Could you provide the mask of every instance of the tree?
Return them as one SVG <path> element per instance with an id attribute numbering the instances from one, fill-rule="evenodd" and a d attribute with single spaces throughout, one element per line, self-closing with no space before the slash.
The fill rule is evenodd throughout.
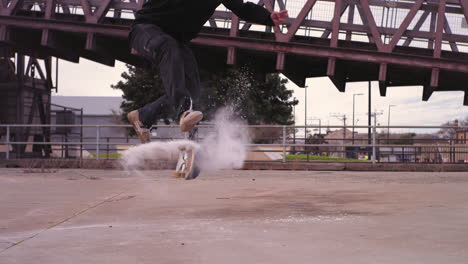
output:
<path id="1" fill-rule="evenodd" d="M 273 124 L 290 125 L 294 123 L 292 112 L 292 106 L 297 104 L 299 101 L 289 101 L 292 95 L 292 91 L 288 90 L 285 85 L 289 80 L 283 79 L 277 74 L 270 74 L 266 76 L 265 80 L 258 80 L 254 78 L 252 73 L 246 68 L 231 68 L 227 70 L 220 70 L 216 72 L 200 69 L 202 86 L 202 91 L 199 105 L 199 109 L 204 113 L 205 119 L 211 119 L 218 108 L 228 105 L 232 105 L 241 118 L 245 120 L 250 124 Z M 146 104 L 155 100 L 164 94 L 164 90 L 159 75 L 154 71 L 150 71 L 129 65 L 127 65 L 128 71 L 121 74 L 123 79 L 116 84 L 110 87 L 122 90 L 125 101 L 121 104 L 122 114 L 122 120 L 127 121 L 125 117 L 128 112 L 141 107 Z"/>
<path id="2" fill-rule="evenodd" d="M 441 128 L 439 131 L 440 134 L 447 138 L 453 138 L 455 134 L 455 129 L 453 128 Z M 468 116 L 466 116 L 464 120 L 462 120 L 458 121 L 458 126 L 468 126 Z M 440 125 L 445 127 L 449 126 L 456 126 L 455 121 L 448 121 Z"/>
<path id="3" fill-rule="evenodd" d="M 292 106 L 297 104 L 299 101 L 290 101 L 293 92 L 286 88 L 287 79 L 283 79 L 277 74 L 268 74 L 264 80 L 255 79 L 252 72 L 244 66 L 243 68 L 231 68 L 226 71 L 214 72 L 202 72 L 201 76 L 203 85 L 203 89 L 201 101 L 201 108 L 206 114 L 209 119 L 216 110 L 226 105 L 232 105 L 242 119 L 246 120 L 248 124 L 271 124 L 290 125 L 294 123 L 292 112 Z"/>
<path id="4" fill-rule="evenodd" d="M 128 72 L 123 72 L 120 77 L 124 78 L 115 85 L 110 85 L 114 89 L 120 89 L 123 93 L 122 98 L 126 100 L 121 103 L 121 108 L 122 112 L 121 116 L 121 120 L 128 124 L 126 116 L 128 112 L 141 107 L 157 99 L 165 93 L 159 75 L 152 71 L 130 65 L 126 65 L 128 69 Z"/>

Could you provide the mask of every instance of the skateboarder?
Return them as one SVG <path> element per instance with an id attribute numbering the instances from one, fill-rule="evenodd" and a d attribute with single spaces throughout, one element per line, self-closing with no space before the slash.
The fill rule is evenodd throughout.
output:
<path id="1" fill-rule="evenodd" d="M 175 111 L 182 133 L 189 131 L 204 117 L 200 111 L 193 111 L 193 105 L 197 102 L 200 92 L 200 83 L 197 63 L 188 45 L 191 40 L 196 37 L 202 27 L 212 15 L 217 7 L 222 4 L 242 19 L 249 22 L 272 26 L 279 26 L 287 17 L 287 10 L 271 13 L 261 6 L 240 0 L 148 0 L 136 14 L 129 36 L 130 47 L 140 55 L 150 60 L 152 64 L 158 68 L 166 94 L 155 101 L 129 113 L 127 116 L 142 143 L 149 142 L 149 129 L 158 119 L 164 118 Z"/>

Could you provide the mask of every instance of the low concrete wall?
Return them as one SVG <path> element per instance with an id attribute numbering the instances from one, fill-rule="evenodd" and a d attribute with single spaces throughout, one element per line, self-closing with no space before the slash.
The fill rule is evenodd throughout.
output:
<path id="1" fill-rule="evenodd" d="M 441 171 L 448 172 L 457 172 L 468 171 L 468 164 L 434 164 L 412 163 L 378 163 L 374 164 L 369 162 L 285 162 L 287 163 L 279 162 L 246 162 L 243 169 L 254 170 L 305 170 L 328 171 L 337 171 L 341 170 L 356 171 L 418 171 L 437 172 Z"/>
<path id="2" fill-rule="evenodd" d="M 246 161 L 244 165 L 243 169 L 248 170 L 303 170 L 326 171 L 341 171 L 345 170 L 352 171 L 416 171 L 439 172 L 460 172 L 464 171 L 468 172 L 468 164 L 431 164 L 409 163 L 379 163 L 373 164 L 369 162 L 284 162 L 276 161 Z M 118 160 L 100 160 L 86 159 L 82 160 L 70 159 L 19 159 L 17 160 L 0 160 L 0 168 L 28 168 L 32 169 L 63 168 L 102 169 L 124 169 Z M 174 169 L 177 162 L 170 160 L 153 160 L 148 162 L 141 169 Z"/>

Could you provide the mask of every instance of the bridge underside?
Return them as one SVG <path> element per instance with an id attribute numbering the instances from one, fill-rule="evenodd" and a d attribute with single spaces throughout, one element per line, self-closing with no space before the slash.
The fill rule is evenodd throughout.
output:
<path id="1" fill-rule="evenodd" d="M 271 11 L 289 9 L 291 17 L 279 27 L 259 27 L 243 21 L 227 10 L 217 9 L 198 37 L 192 41 L 194 51 L 201 67 L 218 69 L 237 64 L 249 64 L 258 75 L 274 72 L 281 72 L 300 87 L 304 87 L 306 78 L 328 76 L 339 91 L 344 92 L 348 82 L 378 81 L 381 95 L 385 97 L 388 87 L 399 86 L 424 86 L 422 100 L 428 100 L 434 91 L 465 91 L 464 104 L 468 105 L 468 36 L 463 24 L 468 19 L 468 0 L 422 0 L 406 1 L 362 0 L 305 0 L 301 1 L 259 0 L 258 4 L 263 6 Z M 147 66 L 147 61 L 129 52 L 127 36 L 134 12 L 142 7 L 144 0 L 119 1 L 115 0 L 64 0 L 60 2 L 53 0 L 0 0 L 0 48 L 43 59 L 53 56 L 72 62 L 78 62 L 81 57 L 113 67 L 116 60 L 139 66 Z"/>
<path id="2" fill-rule="evenodd" d="M 433 91 L 466 91 L 466 83 L 468 83 L 468 65 L 462 61 L 468 61 L 467 54 L 443 51 L 443 57 L 448 58 L 453 57 L 457 60 L 444 60 L 425 57 L 430 50 L 407 47 L 397 47 L 396 52 L 390 55 L 378 53 L 371 44 L 339 40 L 339 48 L 329 48 L 328 39 L 295 37 L 295 43 L 278 43 L 273 40 L 273 34 L 258 32 L 244 32 L 235 37 L 229 36 L 229 30 L 206 28 L 193 42 L 192 46 L 199 63 L 202 67 L 219 69 L 230 64 L 248 64 L 258 73 L 281 72 L 300 87 L 304 87 L 306 78 L 328 76 L 339 90 L 344 92 L 347 82 L 379 81 L 381 95 L 385 96 L 387 87 L 416 85 L 424 87 L 423 100 L 428 100 Z M 69 61 L 78 63 L 80 57 L 113 67 L 116 60 L 139 66 L 148 66 L 147 62 L 142 58 L 129 52 L 127 38 L 128 26 L 124 25 L 113 26 L 97 25 L 87 28 L 86 33 L 82 32 L 82 25 L 52 23 L 42 20 L 37 20 L 36 26 L 24 27 L 17 21 L 8 27 L 8 34 L 0 43 L 1 47 L 39 58 L 56 57 Z M 438 68 L 438 80 L 434 80 L 434 68 Z M 24 17 L 24 23 L 30 25 L 32 18 Z M 463 104 L 468 105 L 467 95 Z M 47 36 L 43 33 L 47 28 Z M 230 51 L 233 47 L 235 52 Z"/>

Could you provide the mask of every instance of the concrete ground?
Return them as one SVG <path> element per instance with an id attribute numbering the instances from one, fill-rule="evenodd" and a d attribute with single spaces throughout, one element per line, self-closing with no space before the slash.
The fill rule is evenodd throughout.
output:
<path id="1" fill-rule="evenodd" d="M 436 263 L 468 263 L 468 173 L 387 172 L 313 171 L 226 171 L 202 174 L 199 179 L 188 181 L 169 177 L 171 171 L 146 171 L 140 174 L 113 170 L 88 170 L 26 171 L 22 169 L 1 169 L 0 177 L 0 264 L 19 263 L 197 263 Z"/>

